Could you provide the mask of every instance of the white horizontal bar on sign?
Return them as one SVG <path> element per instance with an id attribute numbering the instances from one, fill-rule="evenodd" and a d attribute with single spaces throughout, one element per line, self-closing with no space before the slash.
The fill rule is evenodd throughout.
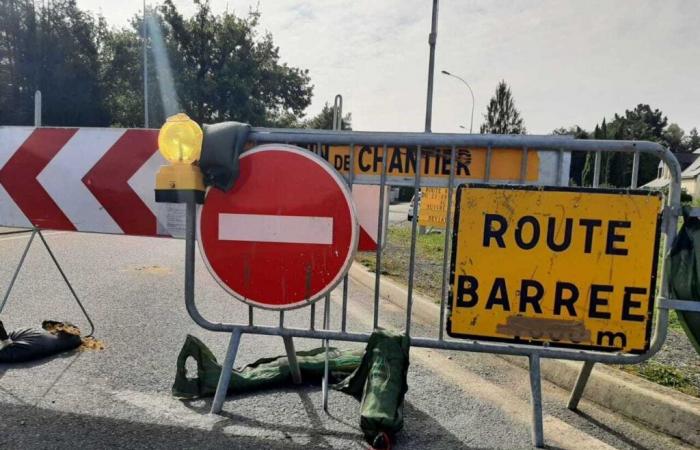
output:
<path id="1" fill-rule="evenodd" d="M 219 240 L 236 241 L 311 244 L 333 244 L 333 217 L 289 216 L 220 213 L 219 218 Z"/>

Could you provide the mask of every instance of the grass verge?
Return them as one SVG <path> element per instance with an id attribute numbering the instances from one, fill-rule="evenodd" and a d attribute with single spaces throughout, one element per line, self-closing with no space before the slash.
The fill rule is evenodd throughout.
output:
<path id="1" fill-rule="evenodd" d="M 442 270 L 444 239 L 444 234 L 434 232 L 416 236 L 416 260 L 414 272 L 414 287 L 417 291 L 434 299 L 438 304 L 442 291 Z M 411 232 L 410 224 L 405 223 L 389 226 L 386 247 L 382 254 L 381 274 L 389 277 L 401 283 L 406 284 L 409 271 Z M 372 272 L 376 272 L 376 261 L 374 253 L 361 253 L 355 258 Z"/>
<path id="2" fill-rule="evenodd" d="M 682 370 L 669 365 L 650 360 L 641 364 L 635 365 L 614 366 L 624 371 L 633 374 L 657 384 L 671 388 L 695 397 L 700 397 L 700 389 L 693 382 L 691 377 Z"/>

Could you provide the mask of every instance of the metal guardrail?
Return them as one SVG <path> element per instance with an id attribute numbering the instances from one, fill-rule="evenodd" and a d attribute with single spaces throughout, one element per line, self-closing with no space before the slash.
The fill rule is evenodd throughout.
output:
<path id="1" fill-rule="evenodd" d="M 665 237 L 665 247 L 661 254 L 664 266 L 668 259 L 668 245 L 675 239 L 680 208 L 680 165 L 672 153 L 657 143 L 638 141 L 579 140 L 560 136 L 478 135 L 426 133 L 363 132 L 253 128 L 250 138 L 254 143 L 290 143 L 305 146 L 343 145 L 350 147 L 349 167 L 354 168 L 354 150 L 356 146 L 405 147 L 416 155 L 414 180 L 391 180 L 392 185 L 412 186 L 418 189 L 424 186 L 420 168 L 422 153 L 439 148 L 449 149 L 451 161 L 455 161 L 457 148 L 487 148 L 484 182 L 489 184 L 493 156 L 500 148 L 521 149 L 523 155 L 520 182 L 525 183 L 527 149 L 535 149 L 539 152 L 553 152 L 557 158 L 557 186 L 567 186 L 569 181 L 564 178 L 565 153 L 570 152 L 593 152 L 595 156 L 593 187 L 598 187 L 600 179 L 601 154 L 617 152 L 634 155 L 630 187 L 637 188 L 640 154 L 654 155 L 669 166 L 671 177 L 665 201 L 661 230 Z M 417 226 L 417 213 L 412 219 L 405 329 L 415 347 L 527 356 L 530 362 L 533 415 L 533 443 L 540 448 L 544 443 L 541 405 L 540 358 L 548 358 L 584 361 L 584 365 L 571 395 L 569 407 L 575 410 L 594 363 L 630 364 L 642 362 L 657 353 L 666 339 L 669 309 L 680 305 L 677 300 L 667 300 L 669 290 L 666 275 L 662 270 L 651 343 L 645 354 L 624 354 L 587 350 L 472 340 L 459 340 L 444 337 L 445 311 L 448 299 L 450 232 L 445 234 L 438 338 L 412 336 L 413 277 L 415 269 Z M 211 321 L 200 314 L 195 303 L 194 280 L 196 222 L 196 204 L 187 204 L 186 221 L 186 256 L 185 297 L 187 310 L 196 323 L 207 330 L 232 333 L 217 391 L 212 406 L 212 413 L 220 413 L 242 333 L 283 337 L 295 381 L 300 380 L 293 344 L 293 337 L 327 340 L 366 342 L 372 332 L 351 332 L 347 331 L 348 275 L 344 277 L 342 288 L 341 323 L 339 328 L 329 328 L 330 300 L 326 298 L 324 324 L 320 330 L 315 325 L 315 305 L 309 307 L 310 324 L 308 328 L 284 326 L 284 311 L 279 312 L 279 326 L 255 325 L 254 307 L 249 308 L 248 323 L 225 323 Z M 382 162 L 382 171 L 377 180 L 357 181 L 353 170 L 349 170 L 346 179 L 350 187 L 355 183 L 379 184 L 380 195 L 376 258 L 373 318 L 373 327 L 378 327 L 383 242 L 384 188 L 388 185 L 386 163 Z M 448 178 L 430 180 L 430 185 L 448 188 L 447 229 L 451 229 L 452 193 L 460 182 L 451 170 Z M 324 379 L 324 407 L 327 406 L 327 370 Z M 337 113 L 334 122 L 338 123 L 342 118 Z"/>

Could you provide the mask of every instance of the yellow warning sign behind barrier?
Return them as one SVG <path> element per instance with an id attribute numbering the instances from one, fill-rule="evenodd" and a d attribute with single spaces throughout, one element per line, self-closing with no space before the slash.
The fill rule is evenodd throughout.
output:
<path id="1" fill-rule="evenodd" d="M 459 186 L 457 195 L 450 298 L 447 331 L 453 337 L 528 343 L 634 353 L 642 353 L 648 349 L 655 289 L 661 195 L 645 191 L 621 192 L 586 189 L 472 186 Z"/>
<path id="2" fill-rule="evenodd" d="M 420 206 L 418 210 L 418 219 L 419 225 L 432 228 L 439 228 L 444 229 L 446 225 L 448 188 L 421 188 L 421 195 Z M 454 201 L 451 208 L 454 212 Z"/>

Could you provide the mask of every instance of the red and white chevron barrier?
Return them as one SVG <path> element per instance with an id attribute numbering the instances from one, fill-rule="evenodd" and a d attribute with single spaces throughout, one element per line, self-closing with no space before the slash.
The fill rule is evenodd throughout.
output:
<path id="1" fill-rule="evenodd" d="M 147 236 L 182 236 L 184 232 L 184 205 L 156 203 L 154 197 L 155 174 L 159 167 L 166 163 L 158 151 L 157 141 L 158 129 L 0 127 L 0 226 L 13 227 L 36 227 L 47 229 Z M 368 194 L 367 189 L 379 189 L 371 186 L 358 186 L 354 196 L 358 206 L 361 229 L 360 250 L 376 249 L 378 195 Z"/>
<path id="2" fill-rule="evenodd" d="M 153 190 L 155 173 L 164 160 L 157 151 L 157 130 L 84 128 L 52 128 L 0 127 L 0 224 L 7 226 L 35 226 L 48 229 L 153 236 L 170 233 L 157 223 L 158 207 L 154 200 Z"/>

